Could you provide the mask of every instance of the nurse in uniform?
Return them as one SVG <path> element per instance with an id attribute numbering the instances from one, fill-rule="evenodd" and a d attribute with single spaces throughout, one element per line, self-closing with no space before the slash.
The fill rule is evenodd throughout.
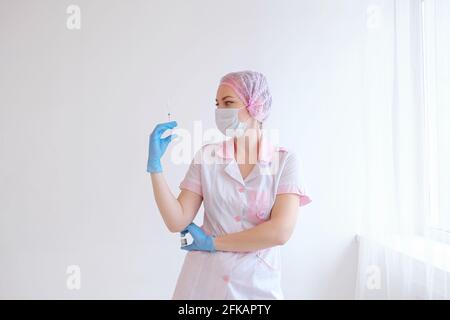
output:
<path id="1" fill-rule="evenodd" d="M 251 71 L 231 72 L 222 78 L 217 89 L 215 114 L 216 126 L 230 139 L 216 144 L 207 144 L 197 151 L 180 186 L 181 191 L 177 198 L 171 193 L 163 176 L 160 159 L 173 137 L 160 138 L 164 132 L 177 126 L 175 121 L 157 124 L 150 137 L 147 171 L 151 173 L 154 196 L 164 221 L 171 232 L 191 233 L 194 243 L 181 248 L 187 251 L 172 299 L 282 299 L 280 247 L 288 241 L 294 229 L 298 213 L 298 208 L 311 202 L 300 179 L 299 164 L 295 154 L 285 148 L 273 145 L 262 126 L 270 113 L 272 100 L 266 79 L 262 73 Z M 204 208 L 204 219 L 201 227 L 192 223 L 202 203 Z"/>

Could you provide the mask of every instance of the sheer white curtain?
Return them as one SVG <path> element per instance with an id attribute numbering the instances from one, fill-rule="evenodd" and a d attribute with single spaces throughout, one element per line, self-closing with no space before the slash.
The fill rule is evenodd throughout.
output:
<path id="1" fill-rule="evenodd" d="M 364 92 L 365 128 L 366 174 L 365 197 L 360 215 L 358 271 L 356 289 L 356 299 L 450 299 L 450 247 L 448 239 L 448 229 L 442 223 L 449 214 L 444 206 L 443 189 L 448 188 L 448 163 L 439 162 L 444 140 L 450 146 L 450 140 L 443 126 L 448 125 L 448 113 L 440 112 L 445 104 L 443 85 L 448 79 L 448 71 L 443 71 L 448 65 L 449 54 L 445 57 L 437 53 L 447 49 L 440 35 L 450 33 L 440 28 L 447 28 L 450 17 L 449 7 L 445 0 L 367 0 L 365 62 L 364 69 Z M 441 118 L 446 116 L 447 123 Z"/>

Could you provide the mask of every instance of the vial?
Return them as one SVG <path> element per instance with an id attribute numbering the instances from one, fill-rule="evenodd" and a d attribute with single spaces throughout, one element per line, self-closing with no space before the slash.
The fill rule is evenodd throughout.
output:
<path id="1" fill-rule="evenodd" d="M 185 246 L 189 245 L 193 241 L 192 237 L 189 233 L 188 231 L 185 235 L 182 235 L 180 232 L 180 243 L 182 247 Z"/>

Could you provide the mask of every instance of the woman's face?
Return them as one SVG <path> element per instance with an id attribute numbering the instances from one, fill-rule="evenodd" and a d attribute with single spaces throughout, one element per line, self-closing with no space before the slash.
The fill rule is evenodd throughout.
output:
<path id="1" fill-rule="evenodd" d="M 232 88 L 226 85 L 220 85 L 217 92 L 216 97 L 216 104 L 217 108 L 240 108 L 245 107 L 245 103 L 237 96 Z M 239 115 L 239 121 L 243 122 L 249 119 L 250 115 L 246 108 L 240 109 Z"/>

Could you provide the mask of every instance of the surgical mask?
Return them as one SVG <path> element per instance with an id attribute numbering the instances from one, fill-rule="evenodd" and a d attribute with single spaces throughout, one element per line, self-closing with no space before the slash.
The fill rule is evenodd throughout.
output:
<path id="1" fill-rule="evenodd" d="M 217 127 L 223 134 L 232 137 L 239 137 L 243 135 L 247 126 L 247 122 L 240 122 L 238 116 L 239 111 L 245 107 L 240 108 L 215 108 L 215 119 Z"/>

